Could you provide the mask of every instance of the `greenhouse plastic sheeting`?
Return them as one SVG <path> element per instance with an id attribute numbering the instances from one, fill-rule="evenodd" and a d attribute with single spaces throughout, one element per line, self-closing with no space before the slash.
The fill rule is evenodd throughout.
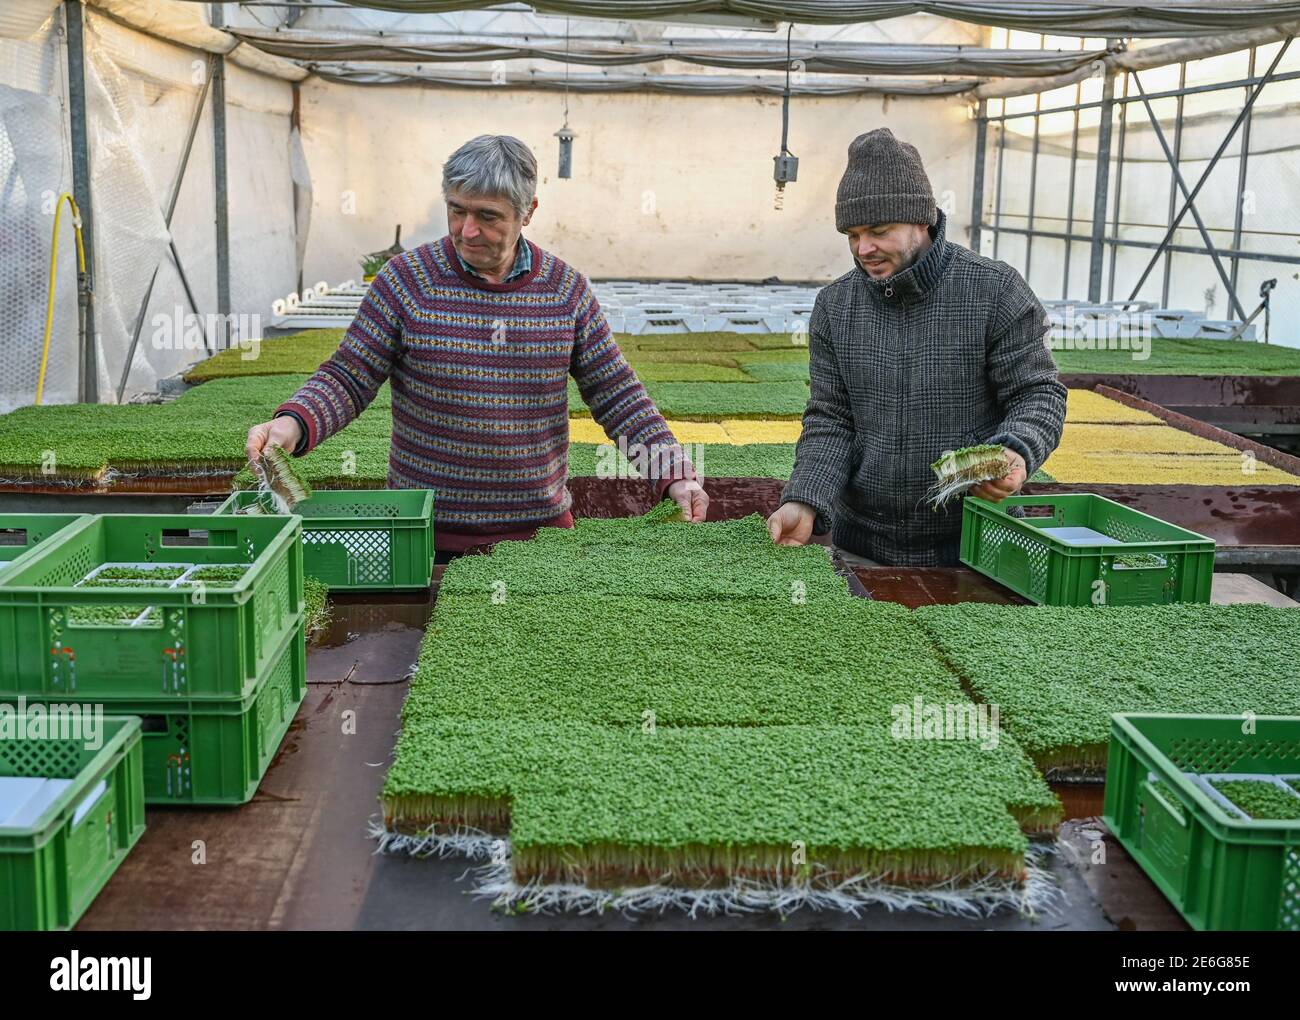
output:
<path id="1" fill-rule="evenodd" d="M 38 9 L 32 3 L 5 12 L 0 39 L 0 238 L 4 238 L 6 258 L 0 260 L 0 319 L 5 325 L 0 354 L 0 413 L 33 402 L 38 378 L 48 292 L 48 267 L 55 198 L 71 188 L 71 159 L 67 138 L 61 46 L 52 18 L 25 38 L 12 37 L 36 19 L 25 17 Z M 55 367 L 44 383 L 47 402 L 75 400 L 77 383 L 75 247 L 69 207 L 63 207 L 50 362 Z"/>
<path id="2" fill-rule="evenodd" d="M 761 94 L 780 95 L 787 86 L 783 76 L 674 75 L 631 72 L 567 73 L 562 71 L 529 70 L 508 72 L 507 86 L 579 92 L 608 92 L 625 91 L 725 95 Z M 340 64 L 315 64 L 316 76 L 334 82 L 371 85 L 418 84 L 450 88 L 471 87 L 497 88 L 503 84 L 498 75 L 490 71 L 458 71 L 408 70 L 399 65 Z M 877 78 L 821 76 L 788 85 L 792 94 L 807 96 L 839 96 L 866 94 L 945 96 L 970 90 L 979 83 L 975 78 L 944 81 L 904 80 L 892 77 Z"/>
<path id="3" fill-rule="evenodd" d="M 1185 0 L 1176 4 L 1077 3 L 897 2 L 890 0 L 657 0 L 535 0 L 529 5 L 539 12 L 603 18 L 669 18 L 687 15 L 723 14 L 780 21 L 831 24 L 881 20 L 921 13 L 986 25 L 1053 34 L 1082 34 L 1090 36 L 1181 36 L 1218 33 L 1227 29 L 1269 26 L 1300 19 L 1300 2 L 1265 2 L 1225 4 L 1222 0 Z M 376 8 L 389 11 L 442 13 L 495 6 L 499 0 L 340 0 L 350 6 Z"/>
<path id="4" fill-rule="evenodd" d="M 89 10 L 86 16 L 86 86 L 94 242 L 93 265 L 100 401 L 114 400 L 153 267 L 159 270 L 122 399 L 149 391 L 205 354 L 184 343 L 190 309 L 167 243 L 173 237 L 207 328 L 216 312 L 213 147 L 210 105 L 201 119 L 169 233 L 162 213 L 179 167 L 186 131 L 205 73 L 207 53 L 158 40 Z M 36 35 L 20 40 L 4 36 L 9 10 L 0 21 L 0 235 L 6 239 L 8 257 L 0 261 L 0 309 L 8 330 L 0 358 L 0 413 L 33 402 L 40 361 L 48 282 L 48 260 L 55 198 L 72 187 L 64 53 L 58 12 Z M 299 202 L 310 201 L 310 179 L 300 150 L 294 167 L 289 122 L 292 100 L 290 84 L 230 65 L 226 66 L 232 310 L 260 334 L 259 314 L 296 287 L 302 247 L 307 211 L 289 201 L 297 181 Z M 46 403 L 77 399 L 79 352 L 74 233 L 67 205 L 60 224 L 54 322 L 44 395 Z"/>
<path id="5" fill-rule="evenodd" d="M 131 84 L 97 38 L 93 22 L 88 25 L 86 63 L 87 117 L 95 126 L 88 132 L 95 247 L 94 260 L 95 320 L 101 400 L 114 391 L 125 360 L 139 306 L 150 280 L 140 267 L 155 265 L 164 257 L 168 236 L 154 179 L 141 158 L 144 124 L 136 117 L 138 107 L 131 93 Z M 136 350 L 132 367 L 132 382 L 147 389 L 181 363 L 169 351 L 155 352 L 147 335 Z"/>
<path id="6" fill-rule="evenodd" d="M 591 278 L 825 281 L 851 269 L 851 257 L 833 225 L 834 201 L 848 143 L 856 132 L 883 122 L 918 148 L 958 243 L 966 236 L 975 126 L 959 101 L 907 96 L 883 100 L 808 98 L 792 113 L 791 148 L 801 156 L 798 184 L 785 188 L 780 211 L 775 210 L 772 155 L 780 137 L 780 98 L 700 97 L 641 93 L 571 93 L 570 122 L 576 132 L 570 181 L 555 179 L 563 95 L 538 89 L 517 89 L 499 96 L 482 89 L 434 89 L 414 85 L 361 88 L 310 78 L 301 85 L 303 138 L 316 197 L 304 282 L 360 280 L 359 255 L 389 246 L 398 223 L 408 249 L 446 234 L 446 211 L 439 188 L 441 164 L 457 147 L 482 130 L 517 136 L 535 151 L 539 166 L 538 208 L 524 235 Z M 394 159 L 386 139 L 404 139 L 403 159 Z"/>
<path id="7" fill-rule="evenodd" d="M 239 324 L 260 333 L 257 315 L 295 287 L 297 274 L 289 132 L 292 98 L 289 84 L 226 64 L 226 99 L 232 311 L 247 316 Z M 94 66 L 110 66 L 115 74 L 114 103 L 150 187 L 133 195 L 137 213 L 162 226 L 162 210 L 180 164 L 187 127 L 205 74 L 207 54 L 157 40 L 92 12 L 89 16 Z M 170 229 L 207 328 L 217 310 L 214 205 L 213 139 L 210 102 L 201 119 Z M 177 308 L 191 312 L 163 234 L 164 247 L 137 264 L 160 267 L 124 396 L 155 389 L 158 380 L 178 372 L 204 355 L 200 349 L 155 344 L 155 333 L 175 320 Z M 148 276 L 137 268 L 133 274 L 138 284 L 131 296 L 119 347 L 104 336 L 109 382 L 115 392 Z M 96 243 L 105 250 L 99 238 L 102 201 L 96 195 Z M 97 185 L 104 179 L 92 149 L 91 160 Z M 101 288 L 105 265 L 98 265 Z"/>
<path id="8" fill-rule="evenodd" d="M 59 0 L 8 0 L 0 9 L 0 37 L 21 40 L 30 38 L 41 29 L 59 4 Z"/>
<path id="9" fill-rule="evenodd" d="M 533 59 L 602 66 L 628 65 L 667 61 L 735 69 L 784 70 L 789 60 L 797 60 L 805 73 L 1036 75 L 1060 74 L 1086 67 L 1106 54 L 1105 50 L 989 49 L 978 47 L 851 43 L 831 40 L 793 40 L 788 55 L 785 40 L 724 39 L 710 40 L 689 39 L 618 43 L 578 39 L 573 47 L 558 39 L 546 42 L 530 37 L 504 39 L 466 35 L 369 37 L 350 32 L 265 31 L 234 29 L 232 34 L 265 52 L 287 58 L 308 61 L 358 61 L 445 62 Z"/>

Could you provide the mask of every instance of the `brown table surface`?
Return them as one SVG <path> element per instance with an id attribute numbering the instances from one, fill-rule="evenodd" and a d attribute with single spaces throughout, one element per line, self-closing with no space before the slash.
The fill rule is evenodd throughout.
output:
<path id="1" fill-rule="evenodd" d="M 949 568 L 854 567 L 852 573 L 863 588 L 859 593 L 878 600 L 897 602 L 912 608 L 927 605 L 969 602 L 1010 605 L 1029 605 L 1029 601 L 981 574 L 965 567 Z"/>
<path id="2" fill-rule="evenodd" d="M 1030 601 L 976 571 L 964 567 L 947 568 L 854 567 L 852 573 L 862 588 L 854 593 L 886 601 L 898 602 L 912 608 L 926 605 L 968 602 L 1011 605 L 1030 605 Z M 1274 588 L 1247 574 L 1215 573 L 1212 577 L 1211 603 L 1222 605 L 1248 603 L 1259 603 L 1286 608 L 1295 607 L 1299 604 Z"/>

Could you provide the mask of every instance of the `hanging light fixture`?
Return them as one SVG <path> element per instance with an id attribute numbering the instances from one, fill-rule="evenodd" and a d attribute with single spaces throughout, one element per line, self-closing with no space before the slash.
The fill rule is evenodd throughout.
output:
<path id="1" fill-rule="evenodd" d="M 564 122 L 562 127 L 553 135 L 559 139 L 559 156 L 558 177 L 562 179 L 570 179 L 572 166 L 572 143 L 577 134 L 569 128 L 568 119 L 569 110 L 568 101 L 569 47 L 569 20 L 566 16 L 565 23 L 565 67 L 564 90 Z"/>
<path id="2" fill-rule="evenodd" d="M 553 135 L 560 140 L 558 177 L 562 179 L 571 179 L 572 142 L 577 135 L 567 126 L 567 116 L 565 125 Z"/>
<path id="3" fill-rule="evenodd" d="M 787 32 L 787 55 L 785 84 L 782 101 L 782 133 L 780 153 L 774 157 L 774 169 L 773 174 L 776 185 L 775 208 L 779 211 L 782 207 L 784 184 L 797 181 L 798 159 L 788 149 L 788 136 L 790 89 L 791 53 L 791 34 L 794 23 L 790 23 Z"/>

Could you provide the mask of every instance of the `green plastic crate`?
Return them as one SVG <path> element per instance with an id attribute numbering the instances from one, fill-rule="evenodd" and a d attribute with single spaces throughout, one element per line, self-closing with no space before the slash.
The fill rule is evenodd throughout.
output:
<path id="1" fill-rule="evenodd" d="M 28 552 L 72 524 L 85 520 L 88 515 L 76 514 L 6 514 L 0 514 L 0 577 Z"/>
<path id="2" fill-rule="evenodd" d="M 977 497 L 964 498 L 960 561 L 1036 603 L 1055 606 L 1144 605 L 1181 602 L 1206 603 L 1210 602 L 1215 541 L 1092 493 L 1011 497 L 995 504 Z M 1011 507 L 1035 508 L 1040 515 L 1013 517 L 1006 512 Z M 1141 566 L 1116 561 L 1137 556 L 1150 562 Z M 1062 537 L 1068 530 L 1085 531 L 1096 534 Z"/>
<path id="3" fill-rule="evenodd" d="M 115 703 L 112 711 L 139 717 L 142 727 L 144 798 L 149 804 L 192 805 L 236 805 L 246 803 L 255 793 L 306 694 L 306 654 L 302 625 L 285 643 L 273 664 L 253 689 L 243 697 L 223 700 L 155 699 Z M 27 699 L 30 703 L 47 703 L 40 699 Z"/>
<path id="4" fill-rule="evenodd" d="M 58 738 L 0 739 L 0 778 L 22 777 L 72 781 L 33 817 L 12 819 L 0 816 L 0 930 L 53 930 L 70 928 L 79 919 L 138 840 L 145 827 L 141 724 L 135 717 L 104 716 L 101 747 L 87 750 L 84 734 L 68 733 Z M 25 716 L 10 716 L 10 720 L 27 732 Z"/>
<path id="5" fill-rule="evenodd" d="M 1106 781 L 1103 818 L 1107 826 L 1193 928 L 1200 930 L 1300 930 L 1300 821 L 1245 820 L 1231 815 L 1183 772 L 1273 775 L 1300 773 L 1300 718 L 1259 716 L 1253 719 L 1253 733 L 1241 715 L 1115 714 L 1113 718 Z"/>
<path id="6" fill-rule="evenodd" d="M 294 507 L 294 515 L 303 517 L 304 572 L 325 582 L 333 591 L 379 591 L 429 588 L 432 578 L 434 492 L 425 490 L 382 489 L 378 490 L 315 490 L 312 496 Z M 234 493 L 213 513 L 230 515 L 258 500 L 255 490 Z"/>
<path id="7" fill-rule="evenodd" d="M 21 695 L 116 701 L 156 697 L 191 698 L 243 697 L 275 657 L 286 635 L 300 628 L 304 612 L 301 525 L 296 517 L 198 519 L 187 515 L 101 515 L 69 526 L 0 576 L 0 698 Z M 77 583 L 100 567 L 111 563 L 202 566 L 252 564 L 236 583 L 207 583 L 202 589 L 153 587 L 77 587 Z M 90 620 L 88 613 L 120 612 L 115 622 Z"/>

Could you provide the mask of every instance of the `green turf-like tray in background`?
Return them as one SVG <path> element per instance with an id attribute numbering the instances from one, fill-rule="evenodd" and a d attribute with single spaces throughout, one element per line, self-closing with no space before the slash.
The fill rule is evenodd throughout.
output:
<path id="1" fill-rule="evenodd" d="M 333 591 L 375 591 L 429 588 L 432 570 L 434 493 L 426 490 L 379 489 L 375 490 L 315 490 L 312 496 L 296 505 L 293 514 L 302 518 L 304 573 L 323 581 Z M 218 515 L 233 514 L 258 499 L 255 491 L 234 492 L 214 513 Z"/>
<path id="2" fill-rule="evenodd" d="M 141 724 L 135 717 L 102 716 L 102 746 L 90 750 L 75 734 L 0 741 L 0 777 L 71 781 L 44 808 L 17 809 L 17 818 L 0 817 L 0 930 L 63 930 L 75 924 L 138 840 L 145 827 Z M 23 734 L 27 733 L 26 716 L 17 716 Z"/>
<path id="3" fill-rule="evenodd" d="M 1209 603 L 1216 543 L 1210 539 L 1092 493 L 1008 497 L 997 504 L 973 496 L 964 499 L 960 554 L 960 561 L 1039 604 L 1058 606 L 1145 605 L 1172 603 Z M 1068 529 L 1095 532 L 1095 539 L 1065 540 L 1059 536 Z M 1022 507 L 1027 516 L 1012 517 L 1007 510 Z"/>
<path id="4" fill-rule="evenodd" d="M 1105 793 L 1104 822 L 1194 929 L 1203 930 L 1300 930 L 1300 821 L 1244 820 L 1230 814 L 1183 773 L 1294 774 L 1300 771 L 1300 717 L 1258 716 L 1248 728 L 1240 715 L 1117 714 L 1113 717 Z"/>
<path id="5" fill-rule="evenodd" d="M 301 629 L 304 610 L 301 523 L 298 517 L 240 517 L 200 518 L 182 515 L 100 515 L 70 525 L 0 576 L 0 697 L 47 696 L 113 702 L 144 698 L 243 698 L 275 659 L 287 635 Z M 105 563 L 200 566 L 248 565 L 238 580 L 180 587 L 158 585 L 91 587 L 80 583 Z M 92 619 L 114 608 L 124 609 L 118 620 Z"/>

